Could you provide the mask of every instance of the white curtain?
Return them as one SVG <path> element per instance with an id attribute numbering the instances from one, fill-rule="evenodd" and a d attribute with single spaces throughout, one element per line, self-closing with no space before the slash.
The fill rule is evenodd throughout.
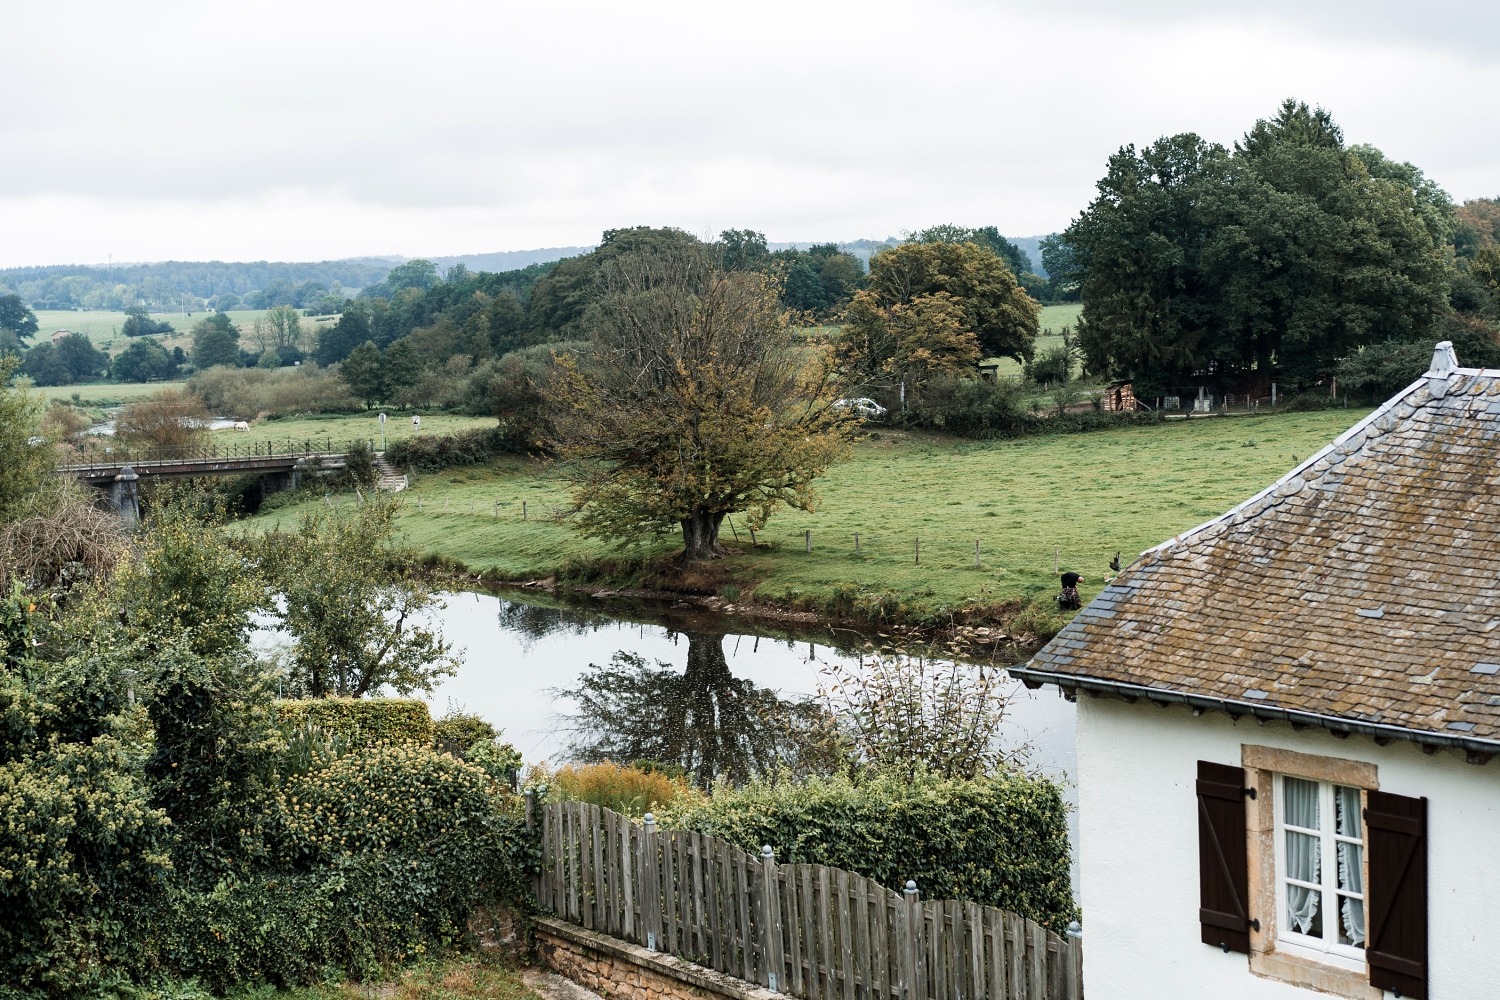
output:
<path id="1" fill-rule="evenodd" d="M 1315 830 L 1319 829 L 1319 786 L 1314 782 L 1287 777 L 1283 779 L 1283 821 L 1285 825 Z M 1319 836 L 1287 830 L 1285 847 L 1286 863 L 1285 877 L 1317 885 L 1321 883 L 1321 840 Z M 1321 936 L 1321 922 L 1318 917 L 1322 891 L 1286 882 L 1289 927 L 1300 933 L 1312 936 Z"/>
<path id="2" fill-rule="evenodd" d="M 1340 786 L 1335 786 L 1336 833 L 1362 841 L 1361 826 L 1361 794 L 1358 789 Z M 1363 895 L 1362 844 L 1339 841 L 1337 845 L 1338 889 Z M 1365 919 L 1362 899 L 1342 897 L 1339 904 L 1342 918 L 1340 931 L 1341 943 L 1363 948 L 1365 942 Z"/>

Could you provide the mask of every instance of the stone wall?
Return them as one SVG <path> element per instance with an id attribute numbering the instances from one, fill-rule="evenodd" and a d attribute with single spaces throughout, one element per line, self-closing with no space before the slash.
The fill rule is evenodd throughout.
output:
<path id="1" fill-rule="evenodd" d="M 676 958 L 550 918 L 538 918 L 535 928 L 535 943 L 539 961 L 565 977 L 610 1000 L 786 1000 L 785 996 L 758 986 Z"/>

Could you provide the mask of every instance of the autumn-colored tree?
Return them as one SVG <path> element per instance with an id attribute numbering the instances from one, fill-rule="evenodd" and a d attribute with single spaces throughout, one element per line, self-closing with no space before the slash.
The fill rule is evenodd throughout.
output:
<path id="1" fill-rule="evenodd" d="M 722 272 L 706 248 L 684 247 L 640 252 L 609 261 L 600 273 L 604 294 L 593 312 L 588 352 L 561 358 L 554 392 L 562 410 L 557 427 L 560 448 L 573 462 L 573 496 L 584 533 L 625 541 L 681 529 L 684 562 L 720 556 L 719 529 L 727 515 L 743 512 L 752 527 L 761 527 L 779 503 L 805 510 L 814 507 L 813 481 L 847 451 L 850 418 L 830 406 L 838 394 L 830 351 L 797 345 L 779 305 L 776 281 L 756 272 Z"/>
<path id="2" fill-rule="evenodd" d="M 882 308 L 910 305 L 918 298 L 944 292 L 964 311 L 964 327 L 974 333 L 985 356 L 1007 356 L 1023 362 L 1031 358 L 1038 329 L 1040 305 L 1021 288 L 1006 263 L 989 247 L 971 243 L 934 242 L 930 243 L 909 243 L 877 253 L 871 260 L 869 290 Z"/>
<path id="3" fill-rule="evenodd" d="M 206 437 L 210 416 L 202 400 L 191 393 L 172 388 L 123 408 L 116 421 L 116 437 L 128 445 L 170 449 L 188 448 L 201 444 Z"/>
<path id="4" fill-rule="evenodd" d="M 981 354 L 979 340 L 960 301 L 945 291 L 916 296 L 908 302 L 882 306 L 878 296 L 869 291 L 857 292 L 846 314 L 845 349 L 865 375 L 877 381 L 901 382 L 914 390 L 934 376 L 960 376 L 973 372 Z"/>

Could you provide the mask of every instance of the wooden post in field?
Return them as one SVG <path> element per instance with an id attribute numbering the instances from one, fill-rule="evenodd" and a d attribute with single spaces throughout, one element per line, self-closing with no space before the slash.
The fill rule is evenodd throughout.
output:
<path id="1" fill-rule="evenodd" d="M 810 529 L 805 531 L 805 549 L 806 553 L 810 554 L 811 549 L 810 536 Z"/>
<path id="2" fill-rule="evenodd" d="M 860 555 L 860 534 L 855 531 L 854 536 L 855 555 Z"/>
<path id="3" fill-rule="evenodd" d="M 499 510 L 501 501 L 496 500 L 494 506 L 494 516 L 497 520 L 499 517 Z"/>
<path id="4" fill-rule="evenodd" d="M 523 515 L 523 521 L 527 520 L 528 517 L 527 512 L 527 503 L 523 499 L 522 503 Z"/>
<path id="5" fill-rule="evenodd" d="M 920 564 L 920 539 L 918 535 L 915 539 L 914 548 L 915 557 L 914 560 L 914 564 Z"/>

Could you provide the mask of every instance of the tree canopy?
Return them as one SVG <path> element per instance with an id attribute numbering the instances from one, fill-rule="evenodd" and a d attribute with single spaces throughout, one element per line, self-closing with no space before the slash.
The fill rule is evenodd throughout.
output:
<path id="1" fill-rule="evenodd" d="M 34 313 L 17 294 L 0 295 L 0 330 L 8 331 L 19 341 L 23 342 L 38 332 L 38 322 Z"/>
<path id="2" fill-rule="evenodd" d="M 1007 265 L 989 246 L 970 242 L 910 242 L 884 251 L 872 257 L 868 288 L 855 293 L 847 313 L 843 350 L 863 380 L 917 384 L 932 375 L 965 373 L 983 356 L 1010 356 L 1025 362 L 1033 353 L 1040 307 L 1020 286 Z"/>
<path id="3" fill-rule="evenodd" d="M 1448 284 L 1443 245 L 1453 227 L 1452 203 L 1415 166 L 1391 162 L 1371 146 L 1348 147 L 1328 112 L 1288 99 L 1273 117 L 1259 121 L 1231 151 L 1189 133 L 1163 138 L 1140 151 L 1128 145 L 1111 157 L 1097 197 L 1063 235 L 1070 253 L 1065 258 L 1080 280 L 1084 311 L 1079 333 L 1089 370 L 1133 379 L 1160 390 L 1206 375 L 1223 381 L 1249 375 L 1307 385 L 1331 373 L 1340 358 L 1368 343 L 1420 334 L 1445 310 Z"/>
<path id="4" fill-rule="evenodd" d="M 240 358 L 240 333 L 225 313 L 217 312 L 196 323 L 192 331 L 192 345 L 191 358 L 195 367 L 200 370 L 216 366 L 238 366 Z"/>
<path id="5" fill-rule="evenodd" d="M 813 481 L 847 450 L 847 418 L 830 406 L 837 394 L 828 351 L 799 346 L 791 335 L 772 280 L 758 272 L 723 272 L 704 248 L 692 247 L 630 253 L 608 263 L 600 275 L 605 293 L 597 305 L 587 352 L 565 357 L 554 389 L 562 410 L 557 429 L 564 454 L 574 460 L 574 498 L 585 533 L 625 541 L 680 528 L 686 561 L 719 555 L 718 532 L 725 517 L 743 511 L 752 527 L 760 527 L 780 503 L 807 510 L 814 504 Z"/>

